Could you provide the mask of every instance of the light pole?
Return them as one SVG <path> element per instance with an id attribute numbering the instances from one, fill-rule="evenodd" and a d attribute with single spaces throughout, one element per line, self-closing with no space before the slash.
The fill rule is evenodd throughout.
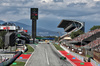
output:
<path id="1" fill-rule="evenodd" d="M 82 47 L 82 39 L 81 41 L 81 49 Z"/>
<path id="2" fill-rule="evenodd" d="M 59 34 L 58 42 L 61 42 L 59 41 L 60 39 L 60 32 L 56 32 Z"/>

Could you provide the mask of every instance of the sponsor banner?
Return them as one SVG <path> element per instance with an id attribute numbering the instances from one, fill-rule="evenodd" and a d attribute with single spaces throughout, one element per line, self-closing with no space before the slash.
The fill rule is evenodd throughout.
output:
<path id="1" fill-rule="evenodd" d="M 29 32 L 27 30 L 23 30 L 25 32 Z"/>
<path id="2" fill-rule="evenodd" d="M 26 32 L 27 34 L 28 30 L 24 30 L 20 29 L 22 30 L 18 30 L 18 32 Z"/>
<path id="3" fill-rule="evenodd" d="M 0 30 L 16 30 L 16 26 L 0 26 Z"/>

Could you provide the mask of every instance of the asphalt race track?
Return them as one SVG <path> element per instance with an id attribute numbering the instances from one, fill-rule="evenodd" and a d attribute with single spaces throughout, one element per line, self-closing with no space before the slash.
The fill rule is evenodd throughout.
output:
<path id="1" fill-rule="evenodd" d="M 44 44 L 38 44 L 35 49 L 35 50 L 32 54 L 32 55 L 28 61 L 25 65 L 26 66 L 71 66 L 73 65 L 66 60 L 64 61 L 65 60 L 60 60 L 60 59 L 56 54 L 55 52 L 54 54 L 54 52 L 50 46 L 50 44 L 42 43 Z M 33 46 L 32 44 L 31 46 Z"/>

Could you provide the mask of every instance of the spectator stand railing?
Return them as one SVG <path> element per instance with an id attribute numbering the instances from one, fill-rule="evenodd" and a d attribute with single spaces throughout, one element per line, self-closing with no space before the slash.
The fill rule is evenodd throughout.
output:
<path id="1" fill-rule="evenodd" d="M 81 56 L 73 52 L 70 52 L 70 54 L 74 56 L 80 60 L 84 62 L 84 57 Z"/>
<path id="2" fill-rule="evenodd" d="M 95 61 L 92 59 L 91 60 L 91 64 L 94 66 L 100 66 L 100 64 Z"/>
<path id="3" fill-rule="evenodd" d="M 84 62 L 84 57 L 81 56 L 73 52 L 68 50 L 68 49 L 61 45 L 59 46 L 62 48 L 67 52 L 74 56 L 80 60 Z"/>

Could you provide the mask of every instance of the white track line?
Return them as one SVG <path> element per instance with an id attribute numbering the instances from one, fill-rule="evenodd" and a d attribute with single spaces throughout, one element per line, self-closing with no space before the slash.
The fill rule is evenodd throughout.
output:
<path id="1" fill-rule="evenodd" d="M 34 50 L 31 55 L 27 61 L 26 62 L 24 66 L 27 66 L 27 64 L 31 57 L 34 53 Z M 33 49 L 35 48 L 30 45 Z"/>
<path id="2" fill-rule="evenodd" d="M 59 50 L 57 50 L 59 54 L 60 54 L 65 57 Z"/>
<path id="3" fill-rule="evenodd" d="M 47 62 L 48 66 L 49 64 L 48 55 L 46 49 L 45 50 Z"/>

